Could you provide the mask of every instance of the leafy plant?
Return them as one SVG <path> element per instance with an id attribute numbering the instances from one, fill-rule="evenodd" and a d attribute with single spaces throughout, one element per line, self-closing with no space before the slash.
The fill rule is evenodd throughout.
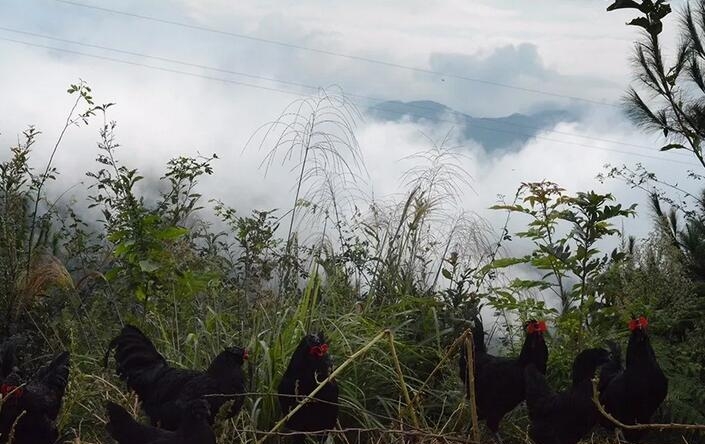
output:
<path id="1" fill-rule="evenodd" d="M 593 192 L 579 192 L 572 196 L 553 182 L 523 183 L 518 192 L 522 203 L 496 205 L 491 208 L 529 216 L 527 230 L 517 233 L 518 237 L 529 239 L 534 245 L 534 251 L 527 256 L 496 259 L 489 267 L 497 269 L 526 263 L 544 274 L 538 279 L 514 279 L 509 286 L 509 292 L 499 293 L 505 299 L 493 300 L 494 304 L 512 302 L 512 294 L 517 291 L 536 290 L 540 291 L 549 290 L 560 302 L 559 313 L 566 327 L 571 326 L 572 336 L 579 340 L 583 327 L 589 327 L 593 319 L 599 315 L 599 303 L 604 302 L 602 295 L 597 294 L 594 281 L 605 269 L 609 262 L 619 260 L 624 254 L 616 249 L 609 254 L 602 254 L 597 245 L 601 240 L 619 234 L 612 221 L 616 218 L 634 216 L 636 204 L 624 209 L 621 204 L 611 204 L 615 200 L 611 194 L 600 194 Z M 536 309 L 543 311 L 540 305 Z"/>
<path id="2" fill-rule="evenodd" d="M 627 23 L 645 31 L 641 40 L 636 42 L 634 56 L 637 82 L 641 88 L 630 88 L 625 99 L 627 112 L 634 122 L 646 129 L 660 131 L 669 142 L 662 147 L 660 151 L 682 150 L 692 153 L 701 165 L 705 167 L 705 160 L 701 146 L 705 131 L 704 121 L 705 111 L 702 99 L 705 92 L 705 79 L 703 75 L 702 64 L 705 59 L 705 48 L 702 43 L 705 32 L 704 22 L 702 18 L 705 11 L 705 4 L 697 1 L 695 11 L 687 2 L 681 25 L 680 40 L 670 63 L 664 53 L 660 37 L 663 30 L 663 19 L 672 12 L 670 5 L 661 0 L 654 1 L 646 0 L 641 3 L 617 1 L 607 9 L 635 9 L 641 15 Z"/>

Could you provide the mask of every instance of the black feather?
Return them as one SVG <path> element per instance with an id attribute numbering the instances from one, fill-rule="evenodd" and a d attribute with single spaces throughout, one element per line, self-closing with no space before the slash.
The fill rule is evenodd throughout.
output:
<path id="1" fill-rule="evenodd" d="M 524 368 L 532 363 L 539 372 L 545 373 L 548 356 L 548 352 L 542 332 L 535 332 L 526 335 L 520 354 L 517 358 L 499 357 L 488 354 L 484 342 L 484 333 L 480 319 L 476 317 L 473 330 L 475 365 L 475 396 L 477 407 L 478 418 L 485 421 L 489 429 L 496 434 L 503 417 L 511 411 L 525 399 L 525 389 Z M 467 390 L 466 373 L 467 359 L 464 346 L 460 354 L 459 364 L 460 374 Z"/>
<path id="2" fill-rule="evenodd" d="M 49 364 L 41 369 L 28 381 L 23 381 L 18 374 L 13 372 L 3 380 L 3 384 L 19 387 L 3 401 L 0 413 L 0 442 L 4 443 L 14 425 L 14 437 L 13 444 L 53 444 L 58 440 L 59 435 L 55 422 L 58 416 L 69 378 L 70 357 L 68 352 L 64 352 L 59 355 Z"/>
<path id="3" fill-rule="evenodd" d="M 153 424 L 169 430 L 176 430 L 179 426 L 186 406 L 193 400 L 209 395 L 219 395 L 207 397 L 211 414 L 211 424 L 225 402 L 233 401 L 232 407 L 224 416 L 232 417 L 239 413 L 244 400 L 243 395 L 245 388 L 242 367 L 244 361 L 245 349 L 235 347 L 224 350 L 214 359 L 206 371 L 201 371 L 175 368 L 170 366 L 148 338 L 136 327 L 128 325 L 124 327 L 120 335 L 111 341 L 106 358 L 106 362 L 111 351 L 115 349 L 116 370 L 118 375 L 138 396 L 145 412 Z"/>
<path id="4" fill-rule="evenodd" d="M 283 415 L 287 414 L 300 403 L 301 398 L 309 394 L 325 379 L 329 376 L 332 370 L 332 363 L 329 353 L 319 357 L 311 353 L 312 348 L 327 345 L 323 333 L 306 335 L 300 342 L 293 354 L 286 370 L 278 386 L 279 402 Z M 331 380 L 317 394 L 288 420 L 286 425 L 290 430 L 304 432 L 315 432 L 334 428 L 336 424 L 338 415 L 338 388 L 336 380 Z M 304 442 L 305 435 L 296 436 L 295 442 Z"/>
<path id="5" fill-rule="evenodd" d="M 536 444 L 576 444 L 598 421 L 598 411 L 592 400 L 592 378 L 598 368 L 609 361 L 609 353 L 603 349 L 597 348 L 583 351 L 576 358 L 573 364 L 571 385 L 567 390 L 557 393 L 550 388 L 545 379 L 544 375 L 537 370 L 533 364 L 528 366 L 525 371 L 526 389 L 526 402 L 530 420 L 529 435 Z"/>
<path id="6" fill-rule="evenodd" d="M 215 436 L 208 422 L 210 415 L 208 403 L 202 399 L 190 401 L 185 410 L 178 429 L 174 431 L 165 430 L 137 422 L 123 407 L 109 401 L 106 406 L 108 421 L 106 428 L 109 434 L 120 444 L 216 444 Z"/>
<path id="7" fill-rule="evenodd" d="M 626 357 L 626 367 L 613 376 L 606 388 L 601 393 L 600 399 L 606 411 L 624 424 L 646 424 L 651 421 L 651 417 L 665 399 L 668 389 L 668 381 L 657 362 L 655 354 L 646 331 L 641 328 L 637 328 L 631 333 L 628 343 Z M 623 430 L 624 436 L 630 441 L 638 441 L 645 432 L 638 430 Z M 612 428 L 613 424 L 605 419 L 603 425 L 608 428 Z"/>

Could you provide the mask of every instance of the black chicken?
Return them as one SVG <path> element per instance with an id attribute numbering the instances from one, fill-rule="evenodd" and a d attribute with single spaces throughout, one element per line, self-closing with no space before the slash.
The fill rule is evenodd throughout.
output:
<path id="1" fill-rule="evenodd" d="M 14 340 L 9 339 L 4 341 L 0 345 L 0 384 L 13 372 L 17 373 L 20 370 L 17 368 L 16 345 Z"/>
<path id="2" fill-rule="evenodd" d="M 165 430 L 138 422 L 122 407 L 112 402 L 108 402 L 106 407 L 108 418 L 106 428 L 112 438 L 120 444 L 216 444 L 215 436 L 208 421 L 211 415 L 208 402 L 203 399 L 197 399 L 189 402 L 186 406 L 179 427 L 174 431 Z"/>
<path id="3" fill-rule="evenodd" d="M 332 362 L 328 353 L 328 345 L 322 332 L 317 334 L 308 334 L 300 342 L 293 354 L 286 370 L 278 387 L 279 402 L 283 415 L 287 414 L 298 405 L 301 399 L 312 392 L 319 384 L 329 376 L 332 370 Z M 289 419 L 286 424 L 290 430 L 300 432 L 316 432 L 334 428 L 336 424 L 338 415 L 338 385 L 333 379 L 325 385 L 318 393 Z M 294 436 L 294 443 L 303 443 L 305 439 L 305 434 Z M 325 441 L 325 436 L 321 436 L 321 441 Z"/>
<path id="4" fill-rule="evenodd" d="M 623 371 L 623 366 L 620 346 L 612 341 L 608 341 L 607 344 L 610 351 L 610 359 L 606 364 L 602 366 L 599 375 L 599 382 L 598 389 L 599 393 L 604 393 L 610 382 Z"/>
<path id="5" fill-rule="evenodd" d="M 575 358 L 572 369 L 572 382 L 569 388 L 559 393 L 554 392 L 547 383 L 543 374 L 537 370 L 534 365 L 528 365 L 525 371 L 526 385 L 526 401 L 530 422 L 529 435 L 536 444 L 575 444 L 598 422 L 598 411 L 592 399 L 593 392 L 592 385 L 592 379 L 597 369 L 608 362 L 610 358 L 608 351 L 601 348 L 586 349 Z"/>
<path id="6" fill-rule="evenodd" d="M 532 363 L 541 373 L 545 373 L 548 356 L 548 350 L 542 334 L 547 330 L 545 322 L 532 320 L 525 324 L 526 336 L 519 356 L 515 358 L 499 357 L 488 354 L 484 341 L 484 332 L 482 321 L 476 317 L 473 328 L 475 367 L 475 395 L 478 418 L 484 420 L 498 442 L 502 441 L 499 435 L 499 425 L 503 417 L 523 401 L 525 397 L 524 380 L 524 368 Z M 461 347 L 459 363 L 460 374 L 467 392 L 467 360 L 465 348 Z"/>
<path id="7" fill-rule="evenodd" d="M 605 410 L 621 422 L 628 425 L 649 423 L 653 414 L 665 399 L 668 389 L 668 381 L 657 361 L 647 333 L 648 320 L 642 316 L 637 319 L 631 319 L 628 325 L 631 333 L 628 343 L 626 355 L 626 368 L 621 369 L 612 376 L 601 393 L 600 398 Z M 645 431 L 638 430 L 623 430 L 625 438 L 630 441 L 638 441 Z M 613 424 L 604 418 L 603 424 L 608 428 L 613 428 Z"/>
<path id="8" fill-rule="evenodd" d="M 70 365 L 68 352 L 64 352 L 59 355 L 48 365 L 42 368 L 27 382 L 23 382 L 17 373 L 12 372 L 4 379 L 0 388 L 3 399 L 2 407 L 0 411 L 0 443 L 7 442 L 10 432 L 14 426 L 13 444 L 53 444 L 58 440 L 59 436 L 55 422 L 58 416 L 68 382 Z"/>
<path id="9" fill-rule="evenodd" d="M 234 400 L 232 406 L 225 416 L 232 417 L 239 413 L 244 401 L 243 394 L 245 390 L 242 366 L 247 357 L 247 350 L 237 347 L 225 349 L 213 360 L 207 370 L 201 371 L 171 367 L 146 336 L 136 327 L 127 324 L 116 338 L 111 341 L 103 363 L 107 366 L 111 351 L 115 348 L 116 369 L 118 376 L 125 381 L 128 387 L 136 392 L 146 413 L 153 425 L 169 430 L 175 430 L 180 426 L 185 407 L 191 401 L 205 396 L 209 404 L 210 412 L 209 423 L 213 423 L 215 417 L 226 402 Z"/>

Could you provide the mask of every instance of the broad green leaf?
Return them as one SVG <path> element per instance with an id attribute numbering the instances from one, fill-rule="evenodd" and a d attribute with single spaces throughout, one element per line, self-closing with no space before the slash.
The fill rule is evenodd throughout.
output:
<path id="1" fill-rule="evenodd" d="M 144 260 L 139 261 L 140 268 L 143 272 L 150 273 L 155 271 L 160 268 L 160 264 L 148 259 Z"/>
<path id="2" fill-rule="evenodd" d="M 494 269 L 505 268 L 514 265 L 528 262 L 530 258 L 524 257 L 519 257 L 517 258 L 513 257 L 505 258 L 497 259 L 491 262 L 488 266 L 490 269 Z"/>
<path id="3" fill-rule="evenodd" d="M 188 229 L 183 227 L 172 226 L 159 231 L 156 235 L 157 239 L 164 240 L 172 240 L 180 238 L 188 233 Z"/>
<path id="4" fill-rule="evenodd" d="M 514 279 L 510 285 L 512 288 L 521 289 L 527 289 L 538 288 L 543 290 L 551 287 L 550 283 L 543 281 L 518 279 Z"/>
<path id="5" fill-rule="evenodd" d="M 139 287 L 135 289 L 135 297 L 138 302 L 142 302 L 146 300 L 146 294 L 143 288 L 141 287 Z"/>

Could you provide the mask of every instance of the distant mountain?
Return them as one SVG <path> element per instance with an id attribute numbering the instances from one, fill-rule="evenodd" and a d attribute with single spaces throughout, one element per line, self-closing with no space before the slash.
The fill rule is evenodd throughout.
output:
<path id="1" fill-rule="evenodd" d="M 543 130 L 551 128 L 561 122 L 571 122 L 577 120 L 577 113 L 564 110 L 554 110 L 542 111 L 526 115 L 516 113 L 508 116 L 495 118 L 475 117 L 456 111 L 442 104 L 432 101 L 414 101 L 410 102 L 392 101 L 387 101 L 368 108 L 367 113 L 372 118 L 382 121 L 399 121 L 403 119 L 409 119 L 415 122 L 426 122 L 448 125 L 456 124 L 456 128 L 468 139 L 474 140 L 489 151 L 517 149 Z"/>

